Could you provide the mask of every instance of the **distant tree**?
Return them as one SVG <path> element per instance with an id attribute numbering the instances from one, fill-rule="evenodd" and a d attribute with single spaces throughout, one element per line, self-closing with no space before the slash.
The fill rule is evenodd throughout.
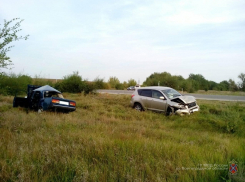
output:
<path id="1" fill-rule="evenodd" d="M 225 80 L 221 82 L 218 84 L 218 90 L 223 91 L 228 91 L 230 86 L 228 85 L 230 85 L 228 81 Z"/>
<path id="2" fill-rule="evenodd" d="M 133 79 L 129 79 L 128 82 L 127 86 L 129 87 L 130 86 L 134 86 L 138 83 Z"/>
<path id="3" fill-rule="evenodd" d="M 123 84 L 123 87 L 124 89 L 128 87 L 128 83 L 125 81 L 121 84 Z"/>
<path id="4" fill-rule="evenodd" d="M 155 86 L 159 85 L 162 86 L 166 86 L 174 88 L 178 90 L 182 90 L 188 91 L 191 89 L 192 85 L 191 80 L 187 80 L 182 77 L 183 76 L 177 75 L 171 75 L 171 74 L 167 72 L 158 73 L 154 72 L 156 73 L 150 75 L 143 83 L 144 86 Z"/>
<path id="5" fill-rule="evenodd" d="M 171 75 L 171 74 L 167 72 L 163 72 L 161 73 L 155 73 L 150 75 L 143 84 L 143 85 L 152 86 L 157 86 L 159 82 L 160 87 L 161 86 L 167 86 L 178 89 L 178 81 L 177 77 Z"/>
<path id="6" fill-rule="evenodd" d="M 239 82 L 239 86 L 242 91 L 245 91 L 245 74 L 244 73 L 240 73 L 242 74 L 238 75 L 238 78 L 240 78 L 241 82 Z"/>
<path id="7" fill-rule="evenodd" d="M 218 83 L 217 83 L 213 81 L 208 81 L 209 90 L 217 90 L 218 88 Z"/>
<path id="8" fill-rule="evenodd" d="M 188 92 L 191 93 L 195 91 L 192 86 L 192 82 L 189 80 L 185 80 L 182 82 L 181 89 L 183 88 L 183 90 Z"/>
<path id="9" fill-rule="evenodd" d="M 195 88 L 193 89 L 198 90 L 208 90 L 208 81 L 200 74 L 190 74 L 188 79 L 190 80 L 194 80 L 193 85 Z"/>
<path id="10" fill-rule="evenodd" d="M 228 83 L 229 81 L 229 90 L 232 91 L 237 91 L 238 89 L 238 87 L 234 80 L 230 79 L 229 79 Z"/>
<path id="11" fill-rule="evenodd" d="M 15 18 L 9 21 L 4 20 L 4 23 L 3 28 L 0 29 L 0 68 L 7 68 L 10 64 L 11 66 L 12 62 L 10 59 L 11 58 L 7 56 L 7 52 L 14 46 L 10 46 L 8 45 L 14 41 L 17 41 L 22 39 L 27 40 L 29 35 L 23 36 L 18 36 L 17 33 L 23 29 L 20 29 L 20 25 L 23 20 L 18 19 L 20 18 Z M 11 26 L 11 22 L 12 24 L 15 20 L 16 22 L 15 24 Z"/>
<path id="12" fill-rule="evenodd" d="M 119 84 L 120 84 L 120 82 L 118 78 L 114 77 L 110 77 L 108 81 L 108 85 L 109 84 L 111 88 L 116 88 L 116 85 Z"/>

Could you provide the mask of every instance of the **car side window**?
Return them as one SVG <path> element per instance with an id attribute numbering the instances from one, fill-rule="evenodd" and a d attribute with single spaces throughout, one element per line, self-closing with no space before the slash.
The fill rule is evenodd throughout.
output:
<path id="1" fill-rule="evenodd" d="M 142 91 L 143 90 L 137 90 L 139 95 L 141 95 Z"/>
<path id="2" fill-rule="evenodd" d="M 141 90 L 140 94 L 138 91 L 139 95 L 148 97 L 152 97 L 152 90 Z"/>
<path id="3" fill-rule="evenodd" d="M 160 99 L 160 97 L 164 97 L 163 94 L 158 91 L 154 90 L 152 90 L 152 97 L 158 99 Z"/>

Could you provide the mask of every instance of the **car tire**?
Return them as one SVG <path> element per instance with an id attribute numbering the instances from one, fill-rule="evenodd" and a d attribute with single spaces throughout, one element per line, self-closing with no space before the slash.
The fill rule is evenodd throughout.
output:
<path id="1" fill-rule="evenodd" d="M 139 111 L 143 111 L 143 108 L 141 104 L 137 103 L 135 103 L 134 108 L 135 110 Z"/>

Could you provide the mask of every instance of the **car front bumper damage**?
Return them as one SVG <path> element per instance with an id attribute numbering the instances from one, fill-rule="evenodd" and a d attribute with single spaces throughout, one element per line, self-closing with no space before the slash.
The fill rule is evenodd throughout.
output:
<path id="1" fill-rule="evenodd" d="M 175 111 L 175 113 L 182 116 L 183 115 L 190 115 L 190 114 L 195 112 L 200 111 L 200 109 L 198 105 L 194 106 L 196 107 L 191 108 L 179 109 Z"/>

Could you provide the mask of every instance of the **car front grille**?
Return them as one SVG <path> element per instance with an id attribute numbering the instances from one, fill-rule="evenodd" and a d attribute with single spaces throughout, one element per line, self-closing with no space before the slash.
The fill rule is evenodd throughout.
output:
<path id="1" fill-rule="evenodd" d="M 196 106 L 196 102 L 192 102 L 192 103 L 187 104 L 188 108 L 190 108 Z"/>

